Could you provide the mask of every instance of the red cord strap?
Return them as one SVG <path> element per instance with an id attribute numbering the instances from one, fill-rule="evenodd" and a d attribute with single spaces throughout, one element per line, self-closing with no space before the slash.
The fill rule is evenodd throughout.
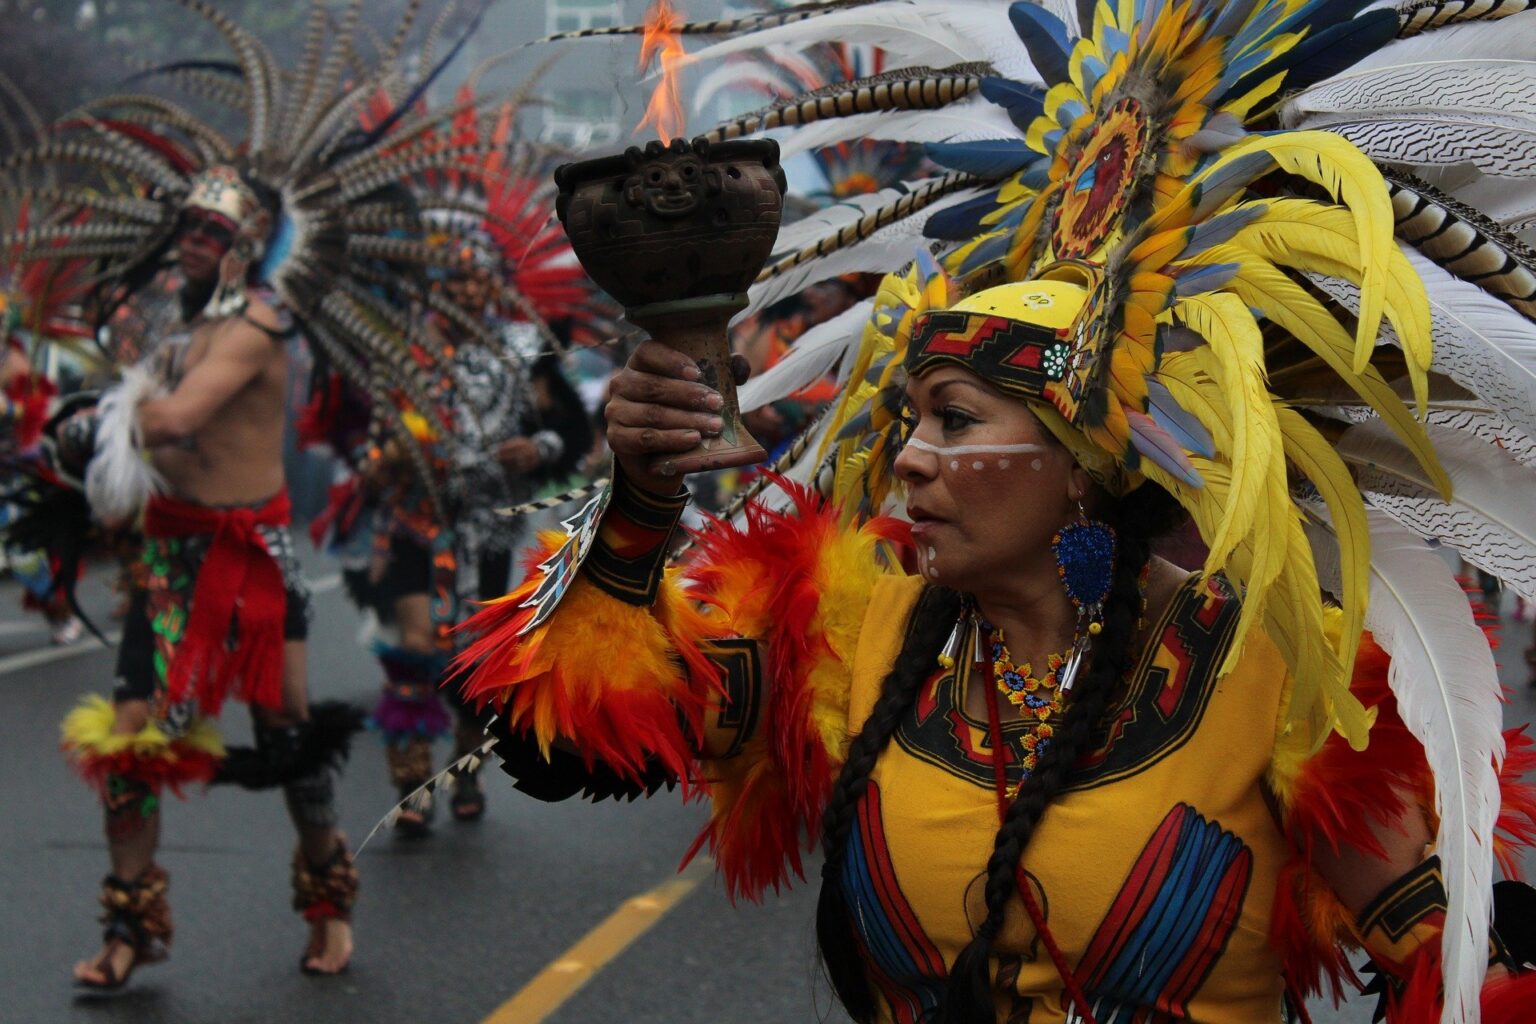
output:
<path id="1" fill-rule="evenodd" d="M 1029 886 L 1021 865 L 1017 868 L 1016 887 L 1038 935 L 1060 976 L 1067 994 L 1069 1004 L 1077 1006 L 1082 1024 L 1097 1024 L 1087 997 L 1048 926 L 1043 911 Z M 1000 825 L 1005 818 L 1010 804 L 999 709 L 992 660 L 986 659 L 976 662 L 976 669 L 984 675 L 995 787 Z"/>

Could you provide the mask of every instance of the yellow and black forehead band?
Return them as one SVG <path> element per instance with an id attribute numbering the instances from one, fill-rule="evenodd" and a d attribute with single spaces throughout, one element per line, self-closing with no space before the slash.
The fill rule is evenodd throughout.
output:
<path id="1" fill-rule="evenodd" d="M 941 365 L 955 365 L 968 369 L 1002 391 L 1025 398 L 1044 398 L 1047 384 L 1062 381 L 1068 374 L 1071 332 L 991 314 L 950 310 L 925 313 L 916 318 L 906 360 L 908 374 L 916 378 Z"/>

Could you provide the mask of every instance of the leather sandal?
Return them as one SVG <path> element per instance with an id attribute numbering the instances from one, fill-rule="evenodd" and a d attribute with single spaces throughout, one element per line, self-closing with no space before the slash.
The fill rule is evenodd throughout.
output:
<path id="1" fill-rule="evenodd" d="M 157 865 L 151 864 L 130 882 L 109 874 L 104 880 L 100 900 L 104 910 L 100 919 L 106 926 L 103 936 L 105 948 L 92 964 L 105 980 L 99 981 L 75 977 L 75 985 L 93 994 L 107 994 L 121 991 L 138 968 L 167 960 L 173 928 L 166 894 L 169 882 L 167 873 Z M 133 957 L 119 976 L 113 962 L 113 954 L 120 945 L 132 949 Z"/>
<path id="2" fill-rule="evenodd" d="M 353 855 L 343 841 L 339 841 L 334 853 L 323 865 L 311 866 L 300 850 L 295 850 L 292 866 L 293 907 L 309 924 L 332 919 L 350 922 L 359 887 L 359 878 Z M 350 967 L 350 960 L 335 971 L 318 970 L 308 965 L 310 959 L 321 954 L 311 945 L 307 946 L 299 961 L 300 972 L 313 976 L 329 976 L 343 973 Z"/>
<path id="3" fill-rule="evenodd" d="M 484 814 L 486 807 L 485 794 L 479 783 L 478 773 L 469 773 L 455 778 L 450 804 L 450 809 L 455 820 L 462 822 L 477 822 Z"/>

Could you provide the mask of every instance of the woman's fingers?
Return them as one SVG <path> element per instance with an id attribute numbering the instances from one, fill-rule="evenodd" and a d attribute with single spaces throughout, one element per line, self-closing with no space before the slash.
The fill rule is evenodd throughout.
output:
<path id="1" fill-rule="evenodd" d="M 660 376 L 690 381 L 702 380 L 702 373 L 693 360 L 678 350 L 651 339 L 646 339 L 636 346 L 628 361 L 628 368 Z"/>
<path id="2" fill-rule="evenodd" d="M 720 394 L 705 385 L 638 371 L 631 369 L 621 370 L 613 379 L 611 393 L 613 402 L 624 400 L 637 404 L 664 406 L 682 410 L 705 412 L 716 412 L 724 405 Z"/>
<path id="3" fill-rule="evenodd" d="M 702 437 L 700 431 L 689 429 L 667 430 L 661 429 L 623 426 L 610 422 L 607 433 L 610 448 L 618 455 L 633 455 L 672 454 L 686 451 L 698 445 Z"/>
<path id="4" fill-rule="evenodd" d="M 720 415 L 705 411 L 696 411 L 663 404 L 635 402 L 623 397 L 615 397 L 608 406 L 607 415 L 609 421 L 624 426 L 667 430 L 692 429 L 705 434 L 718 434 L 723 425 Z"/>

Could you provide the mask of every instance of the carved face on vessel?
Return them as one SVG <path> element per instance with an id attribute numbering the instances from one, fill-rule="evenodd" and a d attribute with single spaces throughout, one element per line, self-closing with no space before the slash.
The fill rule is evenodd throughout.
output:
<path id="1" fill-rule="evenodd" d="M 708 168 L 701 158 L 691 153 L 667 152 L 640 163 L 624 183 L 625 198 L 632 206 L 642 206 L 655 216 L 666 218 L 679 218 L 689 215 L 710 196 L 720 192 L 719 172 Z"/>

